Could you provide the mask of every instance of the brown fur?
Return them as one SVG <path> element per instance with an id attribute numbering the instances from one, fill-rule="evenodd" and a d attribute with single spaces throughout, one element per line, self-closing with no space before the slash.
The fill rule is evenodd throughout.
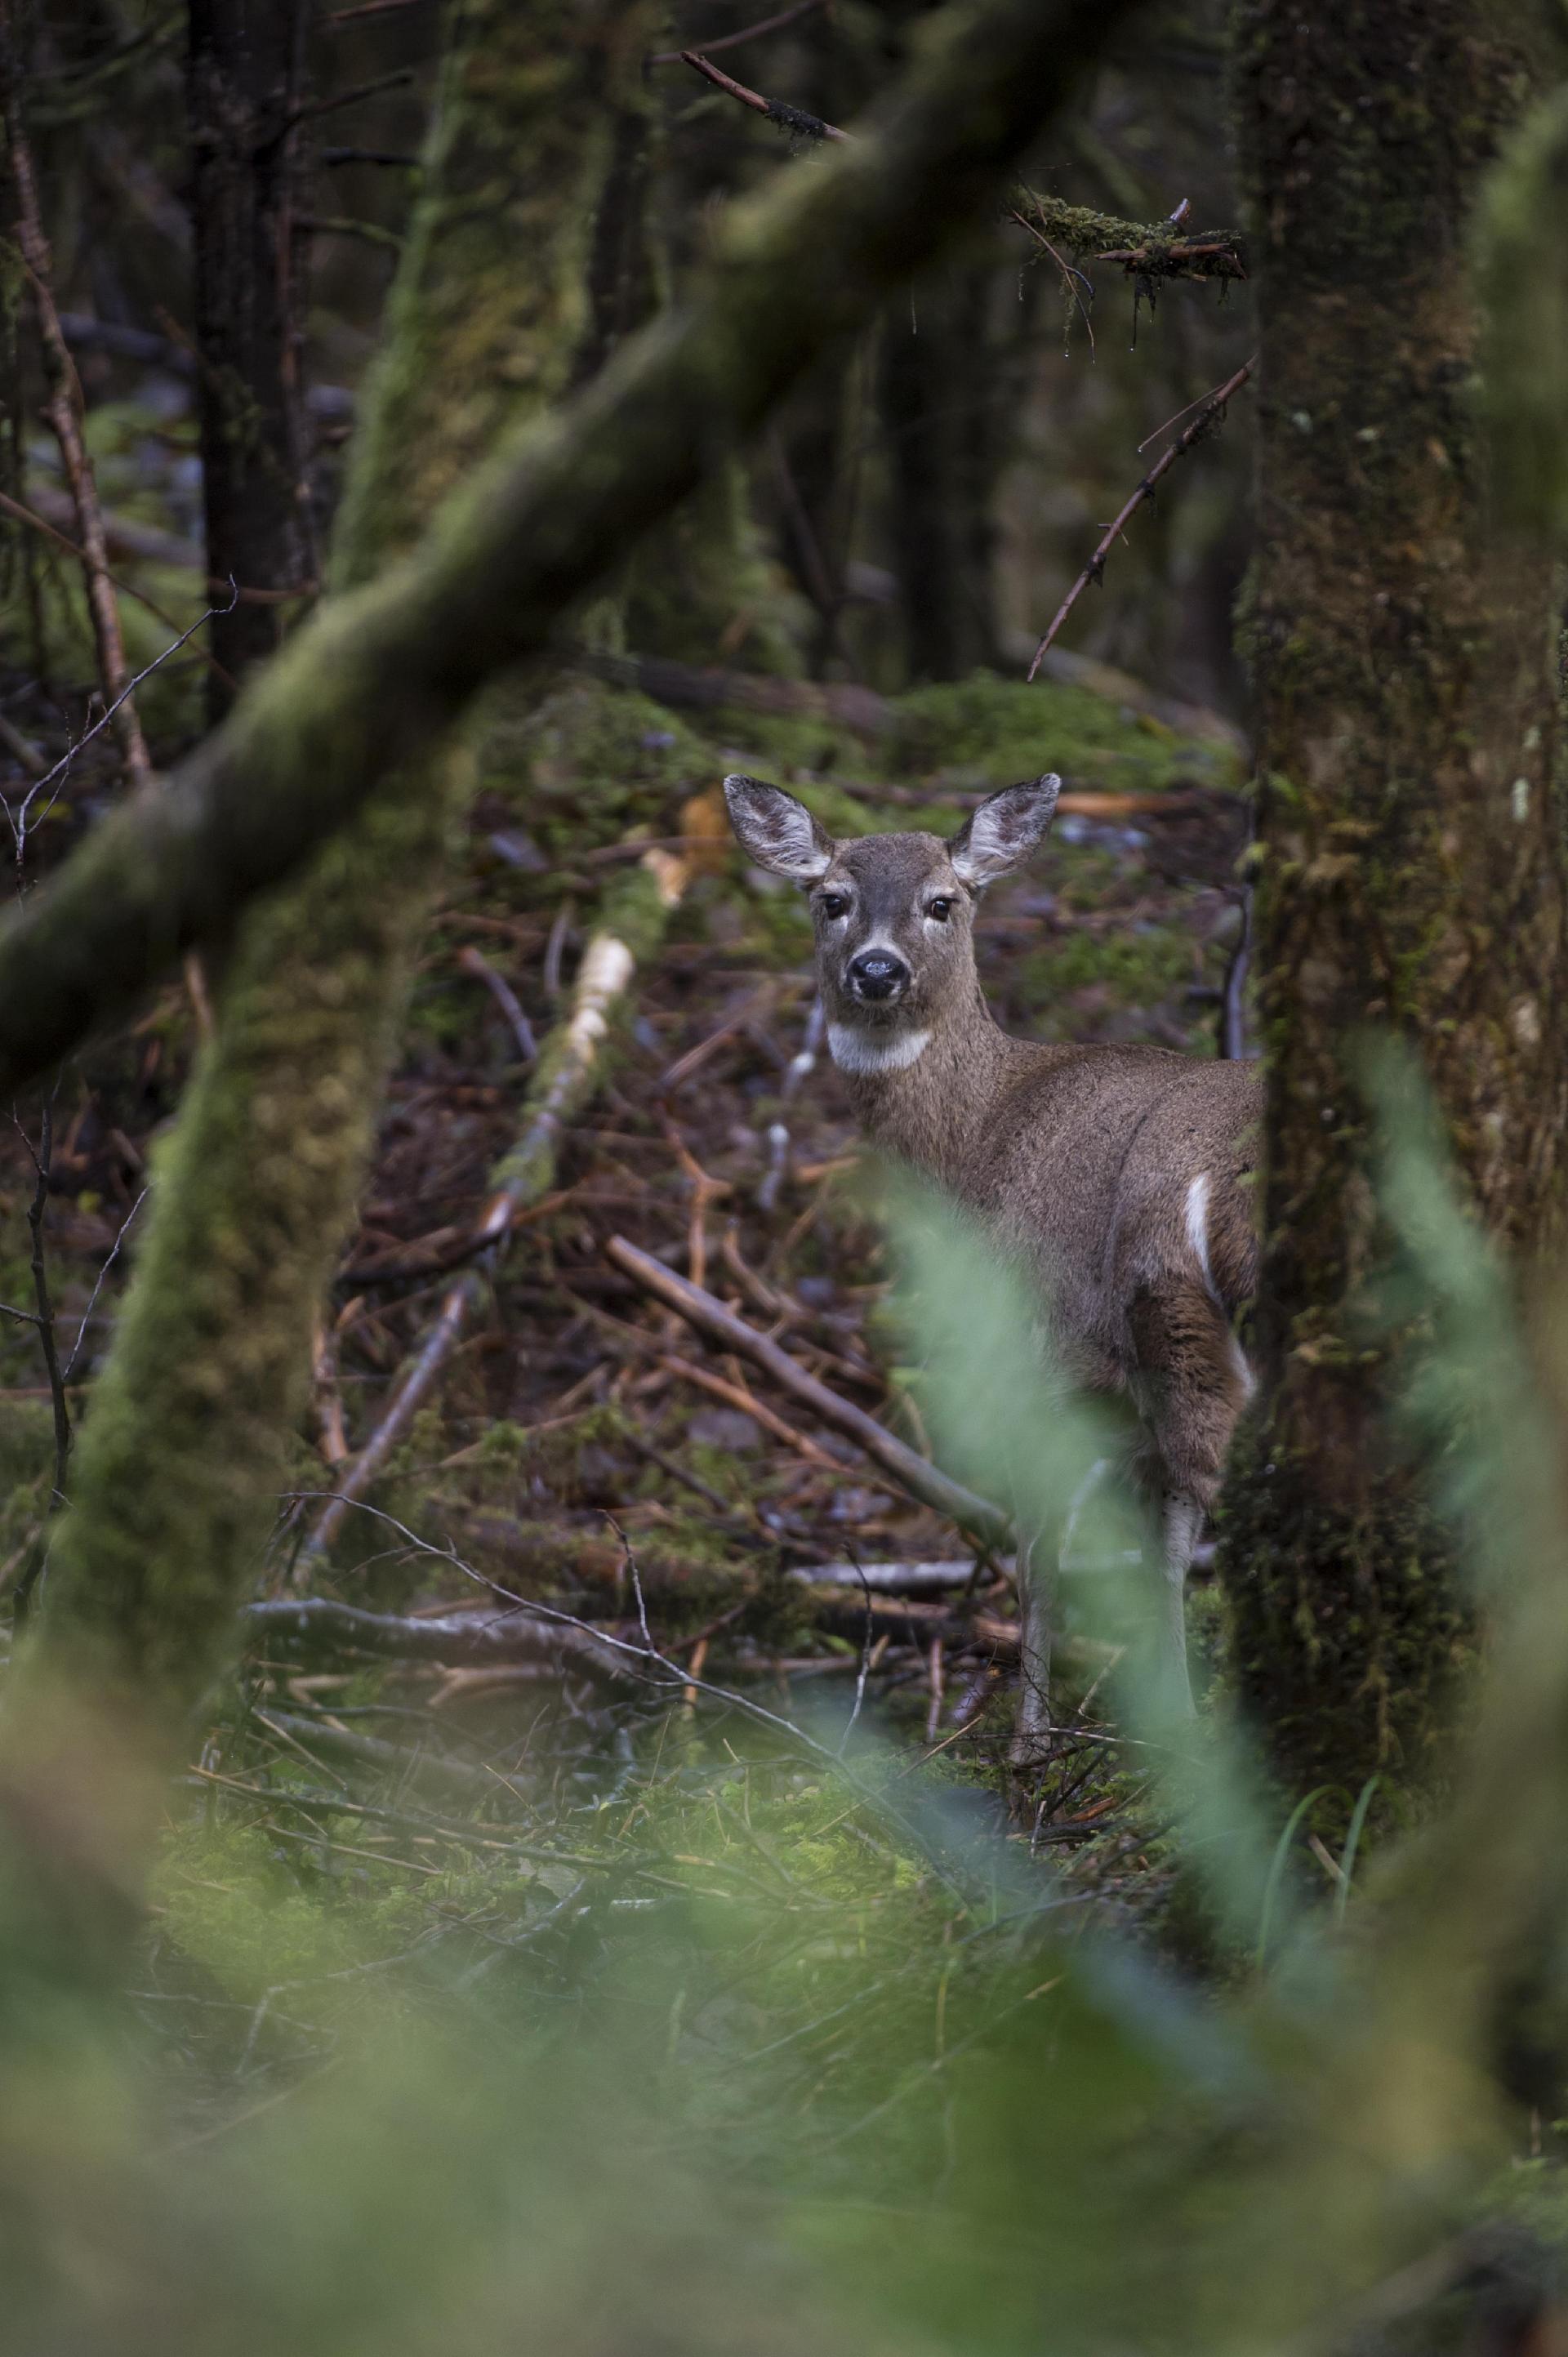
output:
<path id="1" fill-rule="evenodd" d="M 878 1145 L 938 1179 L 1037 1275 L 1059 1350 L 1075 1378 L 1092 1389 L 1126 1391 L 1139 1408 L 1167 1510 L 1167 1570 L 1176 1593 L 1170 1647 L 1179 1646 L 1179 1589 L 1199 1527 L 1217 1493 L 1230 1437 L 1251 1384 L 1232 1323 L 1255 1285 L 1256 1244 L 1248 1185 L 1262 1084 L 1255 1066 L 1198 1060 L 1153 1048 L 1056 1046 L 1011 1039 L 995 1025 L 980 988 L 972 940 L 975 896 L 985 881 L 1030 856 L 1055 808 L 1054 779 L 993 796 L 951 843 L 920 833 L 830 842 L 798 802 L 747 780 L 727 785 L 737 831 L 755 857 L 811 888 L 818 972 L 834 1050 L 861 1125 Z M 867 955 L 903 972 L 888 999 L 867 1001 L 856 985 L 854 960 Z M 894 1062 L 925 1035 L 913 1061 Z"/>

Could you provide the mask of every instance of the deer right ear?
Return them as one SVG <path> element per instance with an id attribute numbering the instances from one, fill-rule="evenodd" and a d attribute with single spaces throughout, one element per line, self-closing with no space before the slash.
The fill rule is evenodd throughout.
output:
<path id="1" fill-rule="evenodd" d="M 747 776 L 737 774 L 725 778 L 724 790 L 734 833 L 751 859 L 759 866 L 801 886 L 815 882 L 826 872 L 834 853 L 832 841 L 802 803 L 783 790 Z"/>

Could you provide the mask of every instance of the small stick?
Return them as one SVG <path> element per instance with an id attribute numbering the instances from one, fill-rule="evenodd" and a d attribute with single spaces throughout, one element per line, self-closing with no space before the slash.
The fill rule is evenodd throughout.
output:
<path id="1" fill-rule="evenodd" d="M 1144 500 L 1151 497 L 1165 473 L 1206 435 L 1223 414 L 1230 398 L 1247 382 L 1256 363 L 1255 355 L 1208 397 L 1186 430 L 1163 452 L 1107 528 L 1090 560 L 1067 594 L 1044 637 L 1040 640 L 1026 676 L 1031 683 L 1079 596 L 1088 586 L 1101 579 L 1109 554 L 1128 522 Z"/>
<path id="2" fill-rule="evenodd" d="M 782 28 L 826 4 L 824 0 L 796 0 L 796 4 L 771 16 L 726 35 L 710 40 L 706 48 L 712 52 L 730 49 Z M 652 53 L 646 60 L 650 65 L 665 65 L 687 61 L 687 53 L 678 50 Z"/>
<path id="3" fill-rule="evenodd" d="M 775 1437 L 816 1468 L 842 1475 L 843 1467 L 746 1388 L 677 1356 L 660 1353 L 657 1363 L 666 1371 L 753 1418 Z"/>
<path id="4" fill-rule="evenodd" d="M 757 1208 L 768 1214 L 774 1211 L 788 1168 L 791 1142 L 789 1128 L 782 1114 L 816 1068 L 826 1028 L 825 1006 L 819 993 L 809 1012 L 802 1045 L 789 1065 L 779 1092 L 780 1115 L 768 1128 L 768 1161 L 757 1192 Z"/>
<path id="5" fill-rule="evenodd" d="M 925 1740 L 928 1746 L 933 1745 L 939 1737 L 945 1686 L 943 1669 L 942 1641 L 940 1635 L 932 1638 L 929 1658 L 928 1674 L 929 1698 L 925 1731 Z"/>
<path id="6" fill-rule="evenodd" d="M 17 241 L 35 300 L 50 391 L 45 414 L 57 441 L 75 507 L 88 605 L 92 623 L 104 703 L 114 718 L 114 735 L 131 782 L 139 786 L 152 775 L 152 766 L 127 682 L 128 671 L 91 464 L 80 429 L 81 389 L 51 290 L 51 257 L 43 225 L 31 149 L 13 92 L 6 126 L 18 209 Z"/>
<path id="7" fill-rule="evenodd" d="M 897 1438 L 877 1421 L 811 1375 L 777 1344 L 710 1294 L 694 1286 L 618 1234 L 604 1248 L 613 1263 L 699 1331 L 754 1361 L 826 1425 L 843 1433 L 917 1499 L 995 1545 L 1011 1536 L 1011 1523 L 1000 1509 L 958 1484 Z"/>
<path id="8" fill-rule="evenodd" d="M 448 1289 L 435 1318 L 374 1427 L 300 1550 L 295 1571 L 296 1585 L 329 1548 L 349 1510 L 381 1469 L 484 1301 L 489 1279 L 520 1219 L 549 1191 L 566 1120 L 591 1092 L 602 1070 L 602 1044 L 608 1034 L 611 1010 L 624 994 L 636 970 L 633 952 L 607 929 L 592 935 L 581 962 L 567 1017 L 553 1033 L 542 1073 L 538 1066 L 524 1096 L 522 1132 L 493 1173 L 494 1192 L 473 1234 L 480 1263 Z M 689 879 L 689 868 L 668 854 L 654 851 L 644 855 L 666 909 L 677 904 Z"/>
<path id="9" fill-rule="evenodd" d="M 737 102 L 795 135 L 821 141 L 847 142 L 851 135 L 809 113 L 767 98 L 729 76 L 695 50 L 678 51 L 679 59 Z"/>
<path id="10" fill-rule="evenodd" d="M 458 952 L 457 963 L 464 972 L 483 983 L 505 1016 L 524 1062 L 532 1064 L 537 1060 L 538 1044 L 531 1025 L 515 994 L 504 978 L 476 947 L 467 945 Z"/>

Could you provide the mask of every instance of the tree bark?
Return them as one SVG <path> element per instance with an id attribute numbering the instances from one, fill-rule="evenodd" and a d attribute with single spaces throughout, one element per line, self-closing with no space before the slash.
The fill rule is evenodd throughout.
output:
<path id="1" fill-rule="evenodd" d="M 189 0 L 187 86 L 190 140 L 194 322 L 198 350 L 203 487 L 209 573 L 217 583 L 233 579 L 242 589 L 278 592 L 301 587 L 311 574 L 313 540 L 300 446 L 291 210 L 295 117 L 300 102 L 308 12 L 304 0 Z M 232 680 L 276 650 L 284 608 L 282 604 L 243 598 L 209 623 L 211 652 Z M 217 672 L 209 674 L 209 712 L 215 721 L 227 710 L 233 690 Z"/>
<path id="2" fill-rule="evenodd" d="M 1261 544 L 1244 629 L 1258 695 L 1261 794 L 1257 920 L 1269 1080 L 1262 1157 L 1263 1267 L 1255 1337 L 1262 1393 L 1226 1492 L 1221 1554 L 1240 1691 L 1287 1787 L 1419 1786 L 1433 1770 L 1472 1642 L 1469 1621 L 1421 1465 L 1399 1447 L 1388 1413 L 1412 1373 L 1413 1335 L 1391 1329 L 1378 1295 L 1389 1261 L 1369 1170 L 1373 1120 L 1359 1084 L 1360 1046 L 1369 1028 L 1402 1035 L 1424 1063 L 1477 1216 L 1505 1243 L 1529 1254 L 1558 1235 L 1567 1103 L 1564 821 L 1554 777 L 1560 739 L 1548 566 L 1541 557 L 1492 546 L 1467 393 L 1477 345 L 1464 242 L 1484 174 L 1529 92 L 1535 60 L 1530 11 L 1471 0 L 1243 0 L 1237 24 L 1240 133 L 1255 222 L 1254 267 L 1261 321 Z"/>
<path id="3" fill-rule="evenodd" d="M 960 679 L 996 661 L 993 502 L 1001 456 L 994 364 L 988 355 L 991 272 L 970 256 L 964 268 L 918 285 L 911 301 L 893 307 L 882 324 L 880 417 L 887 442 L 889 481 L 888 530 L 903 619 L 908 673 L 914 683 Z"/>
<path id="4" fill-rule="evenodd" d="M 289 889 L 246 917 L 222 985 L 217 1038 L 198 1069 L 160 1177 L 139 1265 L 83 1436 L 73 1511 L 57 1543 L 43 1607 L 49 1650 L 188 1707 L 196 1700 L 277 1504 L 287 1435 L 304 1396 L 313 1324 L 362 1178 L 416 939 L 441 877 L 449 823 L 468 791 L 472 759 L 462 743 L 432 759 L 410 760 Z M 641 0 L 562 0 L 551 26 L 499 0 L 467 0 L 447 60 L 431 156 L 346 497 L 332 571 L 346 591 L 410 545 L 430 507 L 521 414 L 540 409 L 564 386 L 581 326 L 582 257 L 600 158 L 602 51 L 615 37 L 638 38 Z"/>

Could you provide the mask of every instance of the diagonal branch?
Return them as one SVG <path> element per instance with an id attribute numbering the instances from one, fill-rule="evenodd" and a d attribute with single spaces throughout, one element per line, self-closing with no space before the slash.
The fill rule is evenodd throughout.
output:
<path id="1" fill-rule="evenodd" d="M 5 127 L 18 212 L 17 242 L 37 309 L 49 393 L 45 414 L 57 441 L 75 510 L 86 593 L 105 706 L 113 714 L 114 736 L 131 783 L 141 786 L 151 776 L 151 764 L 128 683 L 129 675 L 94 476 L 81 428 L 81 388 L 52 295 L 50 253 L 43 225 L 31 147 L 21 120 L 13 59 L 5 59 Z"/>
<path id="2" fill-rule="evenodd" d="M 742 104 L 797 136 L 825 142 L 846 142 L 852 135 L 807 111 L 768 99 L 713 65 L 708 58 L 693 50 L 681 50 L 677 56 L 714 85 Z"/>
<path id="3" fill-rule="evenodd" d="M 1090 560 L 1067 594 L 1036 650 L 1026 677 L 1032 682 L 1077 600 L 1088 585 L 1101 580 L 1110 552 L 1137 508 L 1153 495 L 1160 480 L 1176 460 L 1197 445 L 1220 419 L 1230 398 L 1248 382 L 1256 364 L 1256 355 L 1207 398 L 1185 431 L 1163 452 L 1107 528 Z"/>

